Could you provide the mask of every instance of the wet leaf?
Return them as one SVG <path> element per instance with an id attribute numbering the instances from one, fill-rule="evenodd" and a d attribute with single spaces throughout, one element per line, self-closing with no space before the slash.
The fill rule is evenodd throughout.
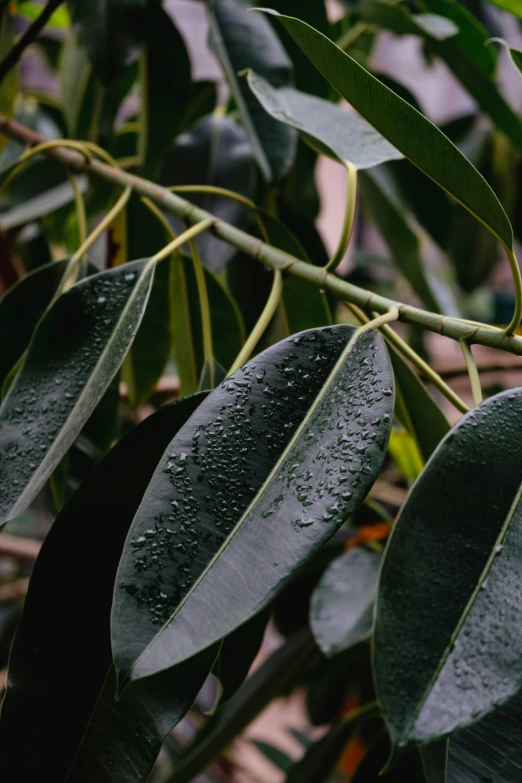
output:
<path id="1" fill-rule="evenodd" d="M 261 353 L 216 389 L 168 447 L 134 520 L 120 564 L 113 611 L 113 649 L 121 685 L 188 658 L 237 628 L 267 605 L 364 499 L 380 470 L 389 437 L 394 400 L 392 371 L 382 338 L 371 329 L 355 335 L 352 327 L 340 326 L 308 331 L 283 341 Z"/>
<path id="2" fill-rule="evenodd" d="M 375 677 L 379 699 L 395 746 L 399 749 L 441 738 L 482 718 L 516 694 L 522 683 L 522 670 L 517 641 L 519 630 L 518 569 L 521 514 L 520 491 L 520 468 L 522 456 L 517 430 L 522 406 L 522 392 L 519 387 L 494 396 L 467 413 L 440 444 L 411 491 L 395 525 L 385 554 L 378 594 L 374 648 Z"/>
<path id="3" fill-rule="evenodd" d="M 115 682 L 111 664 L 109 613 L 118 560 L 130 523 L 160 456 L 174 433 L 188 418 L 206 395 L 199 395 L 162 408 L 141 424 L 113 449 L 57 518 L 38 556 L 10 659 L 7 686 L 0 719 L 0 773 L 3 779 L 18 783 L 40 777 L 58 783 L 144 783 L 148 777 L 165 736 L 190 707 L 212 664 L 212 652 L 131 687 L 117 704 L 114 700 Z M 50 716 L 50 704 L 54 715 L 67 715 L 59 732 Z M 82 558 L 63 556 L 81 550 Z"/>
<path id="4" fill-rule="evenodd" d="M 5 522 L 23 511 L 35 497 L 77 435 L 107 388 L 129 349 L 144 312 L 152 282 L 154 269 L 141 260 L 95 275 L 77 284 L 58 299 L 39 324 L 33 336 L 23 363 L 0 408 L 0 448 L 2 455 L 0 471 L 0 519 Z"/>
<path id="5" fill-rule="evenodd" d="M 373 625 L 373 609 L 382 554 L 378 552 L 357 548 L 347 552 L 337 559 L 328 567 L 316 588 L 312 598 L 310 622 L 313 633 L 319 647 L 327 657 L 333 656 L 370 637 Z"/>
<path id="6" fill-rule="evenodd" d="M 48 306 L 60 283 L 68 263 L 68 259 L 47 264 L 28 274 L 6 292 L 0 300 L 0 387 L 9 373 L 26 349 L 36 325 Z"/>
<path id="7" fill-rule="evenodd" d="M 292 79 L 292 65 L 277 36 L 267 19 L 263 15 L 249 12 L 241 0 L 210 0 L 210 27 L 213 44 L 240 112 L 241 118 L 250 140 L 256 161 L 267 182 L 277 182 L 289 169 L 295 156 L 296 134 L 294 130 L 284 126 L 267 115 L 238 73 L 250 67 L 275 87 L 291 85 Z"/>
<path id="8" fill-rule="evenodd" d="M 265 110 L 277 120 L 298 130 L 306 141 L 317 151 L 344 164 L 349 162 L 359 169 L 369 168 L 389 160 L 399 159 L 404 156 L 363 119 L 357 115 L 344 111 L 336 104 L 294 89 L 290 87 L 273 88 L 268 82 L 253 71 L 249 71 L 247 77 L 249 86 Z"/>
<path id="9" fill-rule="evenodd" d="M 485 180 L 442 132 L 421 114 L 391 91 L 348 55 L 343 52 L 324 36 L 303 22 L 290 17 L 277 16 L 281 22 L 323 75 L 360 114 L 400 152 L 490 228 L 507 247 L 512 248 L 513 237 L 511 225 L 499 201 Z"/>

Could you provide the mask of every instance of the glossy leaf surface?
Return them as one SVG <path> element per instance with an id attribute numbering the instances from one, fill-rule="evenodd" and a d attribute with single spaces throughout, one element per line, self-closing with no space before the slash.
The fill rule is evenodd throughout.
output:
<path id="1" fill-rule="evenodd" d="M 519 387 L 492 397 L 464 416 L 437 448 L 409 495 L 391 535 L 382 570 L 378 595 L 374 649 L 374 664 L 378 696 L 395 745 L 400 747 L 431 741 L 470 724 L 508 701 L 521 688 L 522 668 L 519 653 L 519 592 L 517 587 L 522 513 L 520 499 L 520 474 L 522 451 L 517 433 L 522 407 L 522 392 Z M 503 459 L 507 449 L 511 459 Z"/>
<path id="2" fill-rule="evenodd" d="M 69 260 L 63 260 L 45 265 L 28 274 L 6 292 L 0 300 L 0 386 L 28 346 L 33 331 L 56 291 L 61 281 Z"/>
<path id="3" fill-rule="evenodd" d="M 399 159 L 404 156 L 398 151 L 363 119 L 357 115 L 348 113 L 335 104 L 289 87 L 275 88 L 253 71 L 248 72 L 248 83 L 251 89 L 267 112 L 277 120 L 298 130 L 315 149 L 345 164 L 349 162 L 359 169 L 369 168 L 389 160 Z"/>
<path id="4" fill-rule="evenodd" d="M 238 74 L 246 68 L 251 68 L 276 87 L 289 85 L 292 80 L 292 64 L 269 22 L 263 15 L 249 12 L 241 0 L 210 0 L 210 27 L 213 43 L 240 112 L 243 124 L 248 134 L 256 160 L 267 182 L 278 182 L 291 166 L 295 154 L 296 134 L 294 130 L 285 126 L 268 116 L 251 93 L 246 83 Z"/>
<path id="5" fill-rule="evenodd" d="M 0 520 L 5 521 L 22 512 L 34 498 L 74 440 L 120 366 L 131 344 L 144 312 L 153 278 L 154 269 L 141 260 L 92 276 L 79 283 L 59 298 L 38 325 L 21 368 L 0 408 L 0 447 L 2 455 L 0 471 Z"/>
<path id="6" fill-rule="evenodd" d="M 511 225 L 499 201 L 485 180 L 441 131 L 421 114 L 389 89 L 319 32 L 294 17 L 277 16 L 281 22 L 323 75 L 358 112 L 396 148 L 491 229 L 507 247 L 511 247 L 513 239 Z"/>
<path id="7" fill-rule="evenodd" d="M 394 399 L 392 370 L 381 336 L 368 329 L 351 339 L 354 328 L 341 326 L 312 330 L 282 341 L 256 357 L 213 392 L 168 447 L 133 522 L 119 568 L 113 611 L 113 650 L 121 684 L 150 674 L 191 656 L 238 627 L 266 606 L 364 499 L 380 470 L 389 436 Z"/>
<path id="8" fill-rule="evenodd" d="M 144 783 L 148 778 L 165 735 L 188 710 L 213 662 L 214 649 L 185 665 L 136 684 L 115 704 L 115 680 L 111 665 L 109 613 L 118 560 L 130 522 L 166 444 L 206 395 L 197 395 L 159 410 L 134 430 L 112 450 L 60 514 L 40 551 L 10 658 L 7 688 L 0 715 L 0 772 L 3 779 L 18 783 L 39 778 L 64 783 Z M 58 732 L 51 715 L 67 716 Z M 67 556 L 81 550 L 82 558 Z"/>
<path id="9" fill-rule="evenodd" d="M 351 647 L 371 635 L 373 624 L 373 610 L 382 553 L 356 548 L 346 553 L 332 563 L 325 572 L 313 594 L 310 613 L 311 627 L 318 645 L 324 654 L 330 657 Z"/>

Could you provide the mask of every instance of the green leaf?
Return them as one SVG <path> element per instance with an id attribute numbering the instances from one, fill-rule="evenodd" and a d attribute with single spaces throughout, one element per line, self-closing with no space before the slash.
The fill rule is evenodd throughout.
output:
<path id="1" fill-rule="evenodd" d="M 74 200 L 74 192 L 69 182 L 65 182 L 46 191 L 0 215 L 0 230 L 7 231 L 39 219 L 58 209 Z M 85 192 L 87 188 L 87 180 L 82 177 L 78 179 L 78 185 L 81 192 Z"/>
<path id="2" fill-rule="evenodd" d="M 522 699 L 519 693 L 500 708 L 467 729 L 457 733 L 450 738 L 447 762 L 446 779 L 440 773 L 440 763 L 438 767 L 440 778 L 430 778 L 428 783 L 458 783 L 481 783 L 486 780 L 496 783 L 518 783 L 522 764 L 521 751 L 522 744 L 521 721 Z"/>
<path id="3" fill-rule="evenodd" d="M 522 51 L 510 46 L 504 39 L 498 38 L 490 39 L 490 43 L 495 42 L 501 44 L 506 49 L 511 60 L 513 64 L 522 75 Z"/>
<path id="4" fill-rule="evenodd" d="M 522 18 L 522 9 L 519 0 L 486 0 L 496 6 L 511 13 L 520 18 Z"/>
<path id="5" fill-rule="evenodd" d="M 252 740 L 252 744 L 270 761 L 279 769 L 284 772 L 287 772 L 294 765 L 294 760 L 287 754 L 279 749 L 279 748 L 260 740 Z"/>
<path id="6" fill-rule="evenodd" d="M 404 157 L 362 118 L 354 114 L 349 114 L 333 103 L 296 90 L 290 87 L 274 88 L 265 80 L 252 71 L 248 71 L 247 80 L 250 88 L 266 111 L 277 120 L 299 130 L 304 139 L 317 151 L 346 165 L 350 161 L 358 170 L 375 166 L 388 160 L 399 159 Z"/>
<path id="7" fill-rule="evenodd" d="M 174 771 L 176 783 L 189 783 L 215 758 L 219 755 L 270 702 L 297 682 L 304 670 L 317 662 L 321 656 L 307 628 L 295 634 L 272 654 L 246 681 L 237 693 L 225 704 L 216 713 L 180 760 Z"/>
<path id="8" fill-rule="evenodd" d="M 381 468 L 390 431 L 394 397 L 392 371 L 382 338 L 371 329 L 355 334 L 352 327 L 342 326 L 311 330 L 281 342 L 257 356 L 215 390 L 166 451 L 132 525 L 119 569 L 113 612 L 113 648 L 120 686 L 192 656 L 240 626 L 272 600 L 365 498 Z M 156 548 L 161 554 L 157 560 L 151 559 Z M 204 613 L 205 624 L 194 619 Z"/>
<path id="9" fill-rule="evenodd" d="M 86 100 L 88 88 L 92 70 L 85 47 L 79 42 L 78 37 L 74 30 L 71 30 L 65 40 L 61 56 L 59 74 L 61 103 L 69 134 L 72 138 L 84 135 L 79 131 L 82 108 Z"/>
<path id="10" fill-rule="evenodd" d="M 497 63 L 497 58 L 494 50 L 486 45 L 490 35 L 485 26 L 464 6 L 453 0 L 420 0 L 421 6 L 432 13 L 439 14 L 452 21 L 458 29 L 458 34 L 450 41 L 454 46 L 458 46 L 469 58 L 476 67 L 488 77 L 494 77 Z"/>
<path id="11" fill-rule="evenodd" d="M 181 255 L 170 263 L 171 281 L 171 310 L 174 350 L 183 395 L 197 390 L 202 379 L 204 361 L 200 303 L 192 259 Z M 214 357 L 218 365 L 227 370 L 233 363 L 245 340 L 245 331 L 241 315 L 235 302 L 216 276 L 204 267 L 205 278 L 210 307 Z"/>
<path id="12" fill-rule="evenodd" d="M 295 131 L 276 122 L 264 112 L 239 74 L 243 69 L 252 68 L 275 87 L 289 86 L 292 81 L 292 64 L 270 24 L 262 15 L 249 12 L 241 0 L 211 0 L 209 4 L 210 10 L 210 28 L 215 49 L 240 112 L 241 118 L 250 140 L 255 158 L 264 177 L 267 182 L 278 182 L 289 169 L 295 156 L 296 140 Z"/>
<path id="13" fill-rule="evenodd" d="M 46 24 L 46 29 L 57 29 L 62 30 L 69 27 L 71 21 L 67 8 L 62 6 L 57 8 L 51 15 Z M 19 2 L 16 6 L 16 13 L 26 19 L 32 22 L 39 17 L 42 11 L 42 6 L 28 0 L 25 2 Z"/>
<path id="14" fill-rule="evenodd" d="M 144 312 L 153 279 L 154 269 L 143 260 L 101 273 L 80 282 L 59 298 L 39 323 L 31 341 L 24 361 L 0 409 L 0 449 L 3 455 L 0 470 L 0 520 L 4 522 L 22 512 L 35 497 L 77 435 L 107 388 L 129 349 Z"/>
<path id="15" fill-rule="evenodd" d="M 283 290 L 282 303 L 284 311 L 283 315 L 288 335 L 320 326 L 326 326 L 332 324 L 332 318 L 326 296 L 317 287 L 297 278 L 289 277 L 285 281 Z M 262 218 L 268 238 L 270 244 L 298 258 L 310 262 L 310 259 L 299 241 L 291 231 L 284 224 L 267 213 L 263 213 Z"/>
<path id="16" fill-rule="evenodd" d="M 158 5 L 149 4 L 147 22 L 147 41 L 144 58 L 145 64 L 146 91 L 140 117 L 145 129 L 140 130 L 142 152 L 147 169 L 154 171 L 158 164 L 162 162 L 165 152 L 170 148 L 175 137 L 197 118 L 203 108 L 213 109 L 216 97 L 214 85 L 208 82 L 193 82 L 191 64 L 184 41 L 169 14 Z M 167 74 L 175 74 L 175 78 L 166 78 Z"/>
<path id="17" fill-rule="evenodd" d="M 445 416 L 415 372 L 410 367 L 398 352 L 392 346 L 388 346 L 396 383 L 396 408 L 398 417 L 415 439 L 423 459 L 427 461 L 440 442 L 448 432 L 450 427 Z"/>
<path id="18" fill-rule="evenodd" d="M 447 777 L 448 757 L 448 753 L 450 740 L 446 739 L 439 742 L 432 743 L 422 748 L 421 753 L 427 783 L 448 783 Z"/>
<path id="19" fill-rule="evenodd" d="M 331 657 L 370 637 L 373 625 L 373 609 L 381 560 L 382 556 L 380 552 L 368 551 L 360 547 L 347 552 L 337 559 L 328 567 L 313 593 L 310 614 L 310 624 L 319 648 L 327 657 Z"/>
<path id="20" fill-rule="evenodd" d="M 517 431 L 522 407 L 522 391 L 519 387 L 494 396 L 464 416 L 437 448 L 409 495 L 391 535 L 381 573 L 377 605 L 374 644 L 374 665 L 378 696 L 395 746 L 399 749 L 440 738 L 481 718 L 516 694 L 522 683 L 522 669 L 518 651 L 519 617 L 517 588 L 521 515 L 520 490 L 520 469 L 522 454 Z"/>
<path id="21" fill-rule="evenodd" d="M 364 172 L 359 175 L 360 186 L 374 222 L 392 254 L 393 261 L 410 285 L 413 291 L 420 299 L 428 309 L 434 312 L 444 312 L 433 290 L 431 282 L 428 276 L 426 265 L 421 258 L 421 247 L 419 239 L 408 223 L 403 212 L 397 204 L 382 172 Z"/>
<path id="22" fill-rule="evenodd" d="M 295 74 L 295 80 L 297 88 L 324 98 L 328 97 L 329 87 L 321 76 L 286 31 L 279 29 L 278 33 L 284 48 L 294 66 Z M 328 18 L 324 0 L 303 3 L 302 0 L 272 0 L 272 8 L 282 14 L 297 16 L 326 35 L 330 35 L 331 27 Z"/>
<path id="23" fill-rule="evenodd" d="M 119 76 L 126 67 L 138 59 L 147 34 L 146 14 L 147 4 L 146 0 L 67 0 L 74 28 L 80 42 L 85 48 L 97 79 L 107 86 Z"/>
<path id="24" fill-rule="evenodd" d="M 114 702 L 115 684 L 110 645 L 109 612 L 118 560 L 130 522 L 166 444 L 192 414 L 205 395 L 197 395 L 159 410 L 136 428 L 114 448 L 59 515 L 42 548 L 33 573 L 23 613 L 11 653 L 7 686 L 0 719 L 0 774 L 3 780 L 17 781 L 37 779 L 81 783 L 144 783 L 148 778 L 164 737 L 189 709 L 212 664 L 215 650 L 131 687 L 118 702 Z M 67 717 L 58 732 L 48 710 Z M 66 555 L 81 551 L 81 558 Z"/>
<path id="25" fill-rule="evenodd" d="M 249 199 L 255 198 L 256 171 L 251 149 L 245 129 L 231 118 L 217 113 L 201 119 L 189 132 L 184 133 L 178 138 L 175 146 L 166 158 L 159 181 L 166 186 L 183 185 L 207 185 L 231 189 L 238 194 Z M 190 193 L 190 200 L 217 217 L 246 230 L 249 226 L 247 221 L 248 209 L 234 200 L 211 194 Z M 224 267 L 234 254 L 234 249 L 217 239 L 209 231 L 196 239 L 203 263 L 216 274 Z M 169 220 L 177 232 L 183 230 L 183 223 L 169 214 Z"/>
<path id="26" fill-rule="evenodd" d="M 223 640 L 218 658 L 212 672 L 220 681 L 222 692 L 219 702 L 220 706 L 230 699 L 235 694 L 246 679 L 249 671 L 260 649 L 265 633 L 270 614 L 270 607 L 254 617 Z"/>
<path id="27" fill-rule="evenodd" d="M 391 91 L 348 55 L 343 52 L 324 36 L 296 18 L 278 16 L 281 22 L 323 75 L 360 114 L 396 148 L 493 231 L 507 248 L 512 248 L 513 238 L 511 225 L 499 201 L 485 180 L 442 132 L 421 114 Z"/>
<path id="28" fill-rule="evenodd" d="M 428 36 L 437 40 L 442 40 L 456 36 L 459 32 L 459 27 L 450 19 L 444 16 L 429 13 L 423 14 L 411 14 L 406 6 L 392 0 L 362 0 L 359 6 L 359 10 L 362 20 L 382 26 L 397 34 L 416 35 Z"/>
<path id="29" fill-rule="evenodd" d="M 34 329 L 49 304 L 61 281 L 69 260 L 63 260 L 45 265 L 28 274 L 8 290 L 0 300 L 0 387 L 9 373 L 26 349 Z"/>

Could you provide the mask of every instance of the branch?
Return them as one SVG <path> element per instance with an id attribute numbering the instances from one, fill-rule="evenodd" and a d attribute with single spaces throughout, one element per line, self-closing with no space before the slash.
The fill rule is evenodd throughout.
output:
<path id="1" fill-rule="evenodd" d="M 42 12 L 30 25 L 17 42 L 0 63 L 0 84 L 2 83 L 7 74 L 17 63 L 20 59 L 24 51 L 30 44 L 34 42 L 47 23 L 52 14 L 65 0 L 50 0 Z"/>
<path id="2" fill-rule="evenodd" d="M 285 272 L 331 292 L 339 299 L 350 302 L 365 310 L 370 310 L 385 314 L 394 307 L 398 308 L 400 321 L 446 336 L 457 341 L 464 339 L 468 344 L 479 344 L 522 356 L 522 338 L 514 335 L 506 335 L 502 330 L 487 326 L 467 323 L 455 318 L 426 311 L 370 292 L 345 281 L 324 269 L 298 259 L 221 220 L 165 188 L 150 181 L 95 160 L 86 161 L 82 155 L 72 149 L 54 148 L 45 150 L 43 154 L 76 171 L 86 172 L 108 183 L 122 188 L 129 187 L 141 197 L 146 197 L 162 208 L 173 213 L 190 224 L 212 219 L 212 224 L 209 230 L 218 238 L 274 270 Z M 15 121 L 0 115 L 0 132 L 25 144 L 31 146 L 44 142 L 43 137 Z"/>

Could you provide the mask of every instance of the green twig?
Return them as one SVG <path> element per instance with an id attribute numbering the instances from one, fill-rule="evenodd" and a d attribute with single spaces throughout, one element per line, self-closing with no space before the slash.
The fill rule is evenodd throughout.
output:
<path id="1" fill-rule="evenodd" d="M 341 235 L 336 249 L 333 255 L 324 268 L 329 271 L 333 271 L 343 259 L 346 253 L 350 241 L 354 223 L 357 191 L 357 169 L 349 162 L 346 163 L 347 175 L 347 188 L 345 210 Z"/>
<path id="2" fill-rule="evenodd" d="M 197 245 L 194 239 L 190 239 L 189 244 L 196 282 L 201 316 L 201 321 L 204 363 L 211 368 L 213 365 L 213 341 L 212 334 L 211 315 L 204 269 Z"/>
<path id="3" fill-rule="evenodd" d="M 271 292 L 264 308 L 259 318 L 252 331 L 229 371 L 227 375 L 231 375 L 235 372 L 247 362 L 275 313 L 280 302 L 283 289 L 282 273 L 276 270 L 274 276 Z"/>
<path id="4" fill-rule="evenodd" d="M 461 340 L 460 343 L 470 381 L 474 405 L 477 406 L 482 402 L 483 398 L 480 379 L 477 367 L 470 347 L 465 340 Z"/>
<path id="5" fill-rule="evenodd" d="M 522 316 L 522 279 L 517 259 L 513 250 L 506 248 L 506 251 L 512 274 L 515 293 L 515 310 L 511 322 L 504 331 L 507 336 L 512 335 L 519 326 Z"/>
<path id="6" fill-rule="evenodd" d="M 106 182 L 122 187 L 130 186 L 138 195 L 147 197 L 161 207 L 194 224 L 210 218 L 212 222 L 212 231 L 215 236 L 274 270 L 284 271 L 298 278 L 329 291 L 341 300 L 350 302 L 364 309 L 385 313 L 395 306 L 399 307 L 399 320 L 445 336 L 458 341 L 463 338 L 470 344 L 480 344 L 522 356 L 522 339 L 515 335 L 508 335 L 503 331 L 492 329 L 486 325 L 472 326 L 452 317 L 426 311 L 371 292 L 341 279 L 319 267 L 310 264 L 265 243 L 253 236 L 219 219 L 165 188 L 128 172 L 116 169 L 96 160 L 85 162 L 83 156 L 71 150 L 60 147 L 46 150 L 45 154 L 76 171 L 85 171 Z M 40 135 L 13 120 L 0 116 L 0 131 L 22 143 L 33 145 L 40 143 L 44 140 Z"/>

